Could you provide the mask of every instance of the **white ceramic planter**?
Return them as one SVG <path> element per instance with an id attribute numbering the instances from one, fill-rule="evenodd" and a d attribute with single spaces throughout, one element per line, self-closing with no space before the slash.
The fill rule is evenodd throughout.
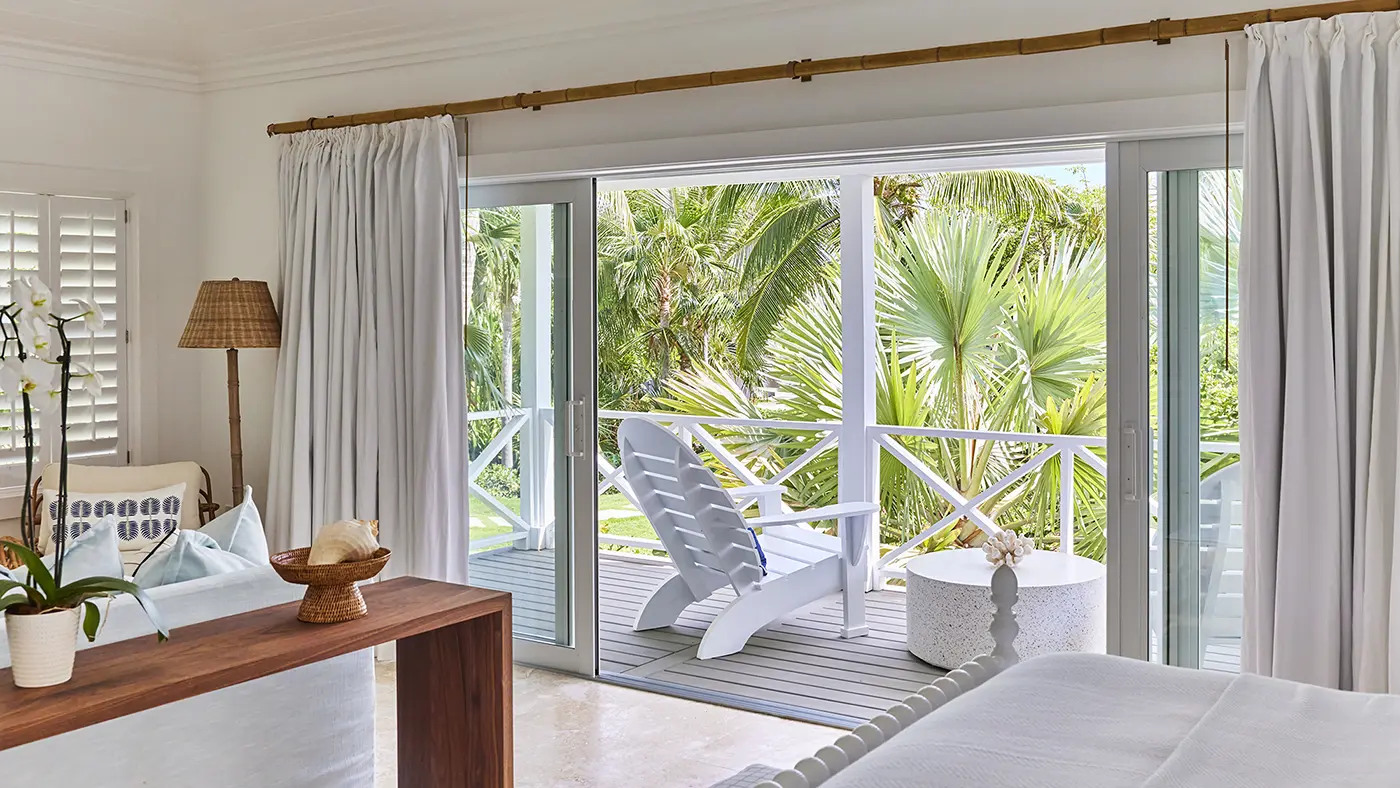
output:
<path id="1" fill-rule="evenodd" d="M 11 660 L 12 674 L 15 685 L 22 688 L 35 688 L 57 685 L 69 681 L 72 676 L 80 619 L 80 609 L 71 609 L 50 612 L 38 615 L 23 615 L 6 613 L 6 628 Z"/>

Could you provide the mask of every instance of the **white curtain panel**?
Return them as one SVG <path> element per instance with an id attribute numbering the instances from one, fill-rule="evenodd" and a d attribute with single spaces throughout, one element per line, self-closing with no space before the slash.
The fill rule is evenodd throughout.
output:
<path id="1" fill-rule="evenodd" d="M 318 526 L 343 518 L 380 519 L 381 542 L 395 551 L 387 572 L 465 582 L 468 553 L 467 450 L 464 427 L 462 234 L 456 135 L 451 117 L 309 132 L 284 137 L 280 163 L 282 344 L 277 377 L 267 525 L 274 550 L 309 545 Z"/>
<path id="2" fill-rule="evenodd" d="M 1246 199 L 1241 277 L 1241 420 L 1246 540 L 1244 665 L 1247 670 L 1325 686 L 1376 692 L 1400 691 L 1400 600 L 1397 596 L 1397 492 L 1400 482 L 1400 196 L 1400 14 L 1389 12 L 1250 27 L 1246 117 Z"/>

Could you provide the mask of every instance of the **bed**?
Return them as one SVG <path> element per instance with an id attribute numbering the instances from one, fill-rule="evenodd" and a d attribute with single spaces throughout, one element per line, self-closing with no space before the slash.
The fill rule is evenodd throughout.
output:
<path id="1" fill-rule="evenodd" d="M 1236 676 L 1162 666 L 1111 656 L 1080 654 L 1049 655 L 1017 664 L 1008 633 L 1009 606 L 997 605 L 1002 627 L 994 652 L 965 665 L 758 788 L 909 788 L 935 786 L 954 788 L 1182 788 L 1200 786 L 1227 788 L 1375 787 L 1400 785 L 1400 697 L 1343 692 L 1250 675 Z"/>

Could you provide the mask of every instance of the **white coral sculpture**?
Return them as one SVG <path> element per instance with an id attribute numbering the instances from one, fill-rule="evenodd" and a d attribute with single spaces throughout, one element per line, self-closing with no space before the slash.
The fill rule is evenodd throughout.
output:
<path id="1" fill-rule="evenodd" d="M 1025 561 L 1031 554 L 1035 547 L 1033 538 L 1026 536 L 1022 536 L 1013 531 L 1006 530 L 989 537 L 983 545 L 986 560 L 994 566 L 999 567 L 1005 565 L 1013 568 Z"/>

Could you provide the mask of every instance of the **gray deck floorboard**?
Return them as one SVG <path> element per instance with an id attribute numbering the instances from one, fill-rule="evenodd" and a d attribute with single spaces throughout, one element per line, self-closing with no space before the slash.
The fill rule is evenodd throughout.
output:
<path id="1" fill-rule="evenodd" d="M 904 594 L 894 590 L 866 594 L 870 637 L 840 639 L 841 603 L 837 594 L 788 616 L 757 633 L 741 653 L 701 662 L 695 655 L 700 639 L 712 619 L 734 598 L 729 588 L 689 607 L 674 626 L 661 630 L 634 632 L 631 625 L 650 592 L 674 572 L 669 563 L 631 559 L 602 553 L 599 558 L 599 674 L 636 686 L 833 724 L 857 724 L 880 712 L 945 672 L 916 659 L 905 650 Z M 540 638 L 554 636 L 555 552 L 504 549 L 470 557 L 470 583 L 512 592 L 516 631 Z M 1239 671 L 1238 641 L 1213 643 L 1207 648 L 1206 668 Z"/>
<path id="2" fill-rule="evenodd" d="M 626 678 L 632 685 L 653 685 L 661 691 L 698 690 L 713 698 L 743 706 L 788 706 L 799 716 L 834 722 L 864 721 L 944 673 L 904 651 L 903 595 L 898 592 L 877 592 L 867 595 L 872 636 L 849 640 L 840 639 L 841 605 L 836 595 L 789 616 L 756 634 L 740 654 L 704 661 L 694 658 L 700 639 L 710 622 L 734 597 L 728 588 L 689 608 L 673 628 L 634 633 L 632 622 L 651 591 L 674 572 L 668 563 L 638 561 L 601 554 L 599 564 L 599 673 Z M 472 555 L 469 575 L 471 584 L 512 591 L 517 630 L 536 636 L 553 634 L 554 551 L 505 550 Z"/>

